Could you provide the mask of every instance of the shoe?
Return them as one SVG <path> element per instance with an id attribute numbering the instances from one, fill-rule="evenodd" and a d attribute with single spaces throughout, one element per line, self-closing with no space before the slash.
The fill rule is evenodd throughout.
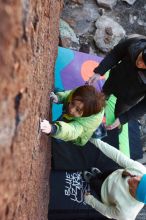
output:
<path id="1" fill-rule="evenodd" d="M 94 177 L 100 173 L 102 173 L 98 168 L 94 167 L 92 167 L 91 170 L 91 172 Z"/>
<path id="2" fill-rule="evenodd" d="M 83 175 L 84 179 L 88 184 L 93 176 L 94 178 L 93 174 L 87 171 L 84 171 Z"/>

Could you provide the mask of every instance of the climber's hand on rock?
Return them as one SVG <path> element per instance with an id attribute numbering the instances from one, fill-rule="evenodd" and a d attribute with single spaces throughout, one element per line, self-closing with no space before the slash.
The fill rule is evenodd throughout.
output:
<path id="1" fill-rule="evenodd" d="M 40 125 L 41 131 L 47 134 L 50 134 L 51 130 L 51 126 L 52 127 L 49 121 L 48 121 L 44 119 L 44 120 L 40 122 Z"/>
<path id="2" fill-rule="evenodd" d="M 50 98 L 52 102 L 57 103 L 58 103 L 59 99 L 58 101 L 58 96 L 53 92 L 50 93 Z"/>

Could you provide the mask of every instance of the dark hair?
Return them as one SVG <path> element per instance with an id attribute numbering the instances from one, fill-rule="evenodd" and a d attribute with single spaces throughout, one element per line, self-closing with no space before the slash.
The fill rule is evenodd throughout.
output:
<path id="1" fill-rule="evenodd" d="M 99 113 L 103 108 L 105 105 L 105 96 L 102 92 L 98 92 L 93 86 L 89 85 L 83 85 L 85 86 L 81 86 L 76 89 L 75 90 L 72 95 L 72 100 L 77 100 L 83 102 L 84 105 L 83 114 L 84 117 L 90 116 L 90 115 Z"/>
<path id="2" fill-rule="evenodd" d="M 129 177 L 135 177 L 137 175 L 133 175 L 128 172 L 124 170 L 122 173 L 122 177 L 124 178 Z"/>
<path id="3" fill-rule="evenodd" d="M 146 48 L 144 48 L 144 50 L 142 52 L 142 58 L 146 66 Z"/>

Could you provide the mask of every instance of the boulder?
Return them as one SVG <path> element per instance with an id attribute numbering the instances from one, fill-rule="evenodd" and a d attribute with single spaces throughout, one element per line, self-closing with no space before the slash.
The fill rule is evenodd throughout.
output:
<path id="1" fill-rule="evenodd" d="M 111 9 L 116 5 L 117 1 L 118 0 L 97 0 L 97 4 L 101 7 Z"/>
<path id="2" fill-rule="evenodd" d="M 125 35 L 125 31 L 122 26 L 112 19 L 104 15 L 103 14 L 96 22 L 96 26 L 97 28 L 95 33 L 94 38 L 96 45 L 100 50 L 104 52 L 108 52 L 122 39 Z"/>

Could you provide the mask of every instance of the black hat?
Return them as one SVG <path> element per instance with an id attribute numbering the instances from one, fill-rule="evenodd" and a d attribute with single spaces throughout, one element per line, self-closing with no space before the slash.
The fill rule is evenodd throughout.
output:
<path id="1" fill-rule="evenodd" d="M 142 52 L 142 58 L 146 66 L 146 48 L 144 48 L 144 50 Z"/>

